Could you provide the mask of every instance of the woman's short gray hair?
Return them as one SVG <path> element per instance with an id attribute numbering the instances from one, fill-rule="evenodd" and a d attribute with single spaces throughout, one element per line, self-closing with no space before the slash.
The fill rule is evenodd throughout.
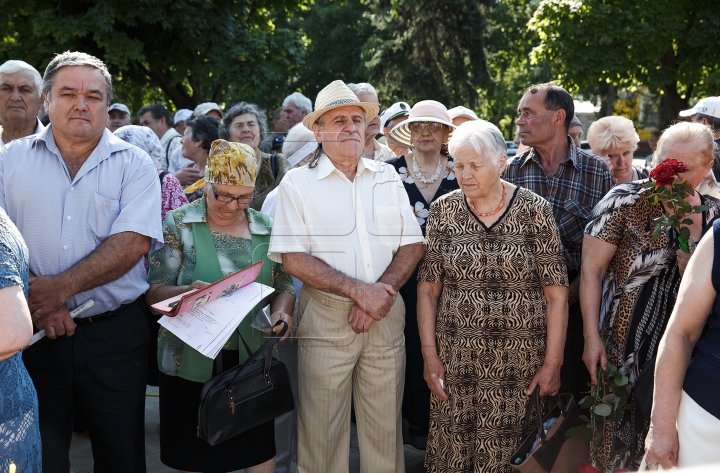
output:
<path id="1" fill-rule="evenodd" d="M 467 121 L 454 130 L 448 144 L 448 149 L 451 156 L 455 156 L 461 147 L 470 144 L 479 155 L 489 153 L 494 163 L 497 164 L 501 156 L 507 156 L 507 146 L 503 136 L 499 129 L 494 124 L 481 119 L 476 120 Z"/>
<path id="2" fill-rule="evenodd" d="M 628 147 L 635 150 L 640 139 L 635 129 L 634 123 L 627 118 L 620 116 L 608 116 L 599 119 L 591 124 L 587 132 L 587 139 L 591 148 L 595 154 L 603 154 L 610 150 Z"/>
<path id="3" fill-rule="evenodd" d="M 10 74 L 21 71 L 28 71 L 32 76 L 35 83 L 38 95 L 41 95 L 42 91 L 42 78 L 39 72 L 31 65 L 21 60 L 8 60 L 0 66 L 0 74 Z"/>
<path id="4" fill-rule="evenodd" d="M 376 90 L 371 84 L 367 83 L 348 83 L 347 86 L 358 98 L 360 94 L 373 94 L 377 96 Z"/>
<path id="5" fill-rule="evenodd" d="M 680 122 L 671 126 L 664 130 L 658 142 L 657 148 L 653 158 L 652 167 L 671 157 L 674 145 L 685 143 L 694 144 L 699 152 L 704 164 L 709 164 L 714 158 L 714 152 L 717 146 L 714 141 L 714 137 L 710 128 L 702 123 L 694 122 Z"/>
<path id="6" fill-rule="evenodd" d="M 223 119 L 220 131 L 220 136 L 222 139 L 229 140 L 229 129 L 234 119 L 239 116 L 245 114 L 250 114 L 254 115 L 259 125 L 261 134 L 264 135 L 267 131 L 267 118 L 265 113 L 257 105 L 244 102 L 239 102 L 230 108 Z"/>
<path id="7" fill-rule="evenodd" d="M 111 104 L 113 97 L 112 82 L 112 78 L 104 62 L 97 58 L 86 53 L 66 51 L 66 52 L 58 54 L 52 59 L 46 68 L 42 83 L 42 91 L 49 102 L 51 89 L 54 83 L 55 77 L 60 69 L 64 67 L 79 66 L 88 66 L 98 69 L 102 74 L 105 80 L 106 86 L 107 106 Z"/>

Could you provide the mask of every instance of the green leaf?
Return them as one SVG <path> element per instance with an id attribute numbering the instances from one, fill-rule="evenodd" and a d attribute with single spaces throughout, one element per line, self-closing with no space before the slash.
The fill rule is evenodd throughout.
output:
<path id="1" fill-rule="evenodd" d="M 574 437 L 580 435 L 582 435 L 585 429 L 586 428 L 582 425 L 568 429 L 566 433 L 567 438 L 568 437 Z"/>
<path id="2" fill-rule="evenodd" d="M 688 227 L 681 227 L 679 231 L 679 237 L 683 239 L 686 243 L 689 239 L 690 235 L 690 231 Z"/>
<path id="3" fill-rule="evenodd" d="M 607 404 L 599 404 L 594 407 L 593 412 L 597 415 L 598 415 L 602 417 L 606 417 L 611 414 L 612 410 L 611 408 L 612 407 Z"/>
<path id="4" fill-rule="evenodd" d="M 697 206 L 693 207 L 693 213 L 700 213 L 710 209 L 711 207 L 712 206 L 704 205 L 699 205 L 701 206 Z"/>
<path id="5" fill-rule="evenodd" d="M 588 429 L 585 429 L 583 432 L 583 434 L 587 440 L 592 440 L 592 430 Z"/>
<path id="6" fill-rule="evenodd" d="M 590 420 L 586 415 L 581 415 L 580 414 L 579 419 L 589 424 Z"/>
<path id="7" fill-rule="evenodd" d="M 594 403 L 594 397 L 588 396 L 586 396 L 580 401 L 579 406 L 582 409 L 589 409 Z"/>
<path id="8" fill-rule="evenodd" d="M 628 377 L 624 375 L 617 377 L 615 377 L 615 382 L 617 386 L 621 387 L 627 385 L 629 381 Z"/>
<path id="9" fill-rule="evenodd" d="M 681 223 L 685 225 L 692 225 L 694 223 L 692 219 L 687 218 L 687 219 L 682 220 L 682 222 Z"/>
<path id="10" fill-rule="evenodd" d="M 656 226 L 654 229 L 652 236 L 652 239 L 655 240 L 659 239 L 663 229 L 659 226 Z"/>

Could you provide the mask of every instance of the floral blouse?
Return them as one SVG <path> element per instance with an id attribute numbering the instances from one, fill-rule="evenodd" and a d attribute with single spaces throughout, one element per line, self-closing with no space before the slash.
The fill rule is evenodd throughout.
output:
<path id="1" fill-rule="evenodd" d="M 206 206 L 204 197 L 176 210 L 168 212 L 163 227 L 163 232 L 165 245 L 160 249 L 149 254 L 150 271 L 148 277 L 148 284 L 185 285 L 191 284 L 196 262 L 196 258 L 193 243 L 192 223 L 206 222 Z M 218 232 L 211 232 L 218 255 L 223 277 L 247 267 L 252 263 L 251 239 L 232 236 Z M 158 365 L 161 372 L 168 375 L 177 376 L 181 365 L 183 342 L 161 326 L 158 338 Z M 277 293 L 286 292 L 295 295 L 291 277 L 284 272 L 280 264 L 273 262 L 272 286 Z M 246 209 L 251 234 L 266 235 L 271 231 L 263 223 L 258 211 Z"/>
<path id="2" fill-rule="evenodd" d="M 442 181 L 431 201 L 427 202 L 418 188 L 414 181 L 414 173 L 412 169 L 412 164 L 407 164 L 405 156 L 402 156 L 386 161 L 388 164 L 393 165 L 402 180 L 410 201 L 414 213 L 421 227 L 424 236 L 425 233 L 425 226 L 429 211 L 430 204 L 440 197 L 459 188 L 459 186 L 454 171 L 454 161 L 449 154 L 446 168 L 443 175 Z"/>
<path id="3" fill-rule="evenodd" d="M 163 222 L 168 211 L 176 209 L 189 203 L 187 198 L 179 181 L 172 173 L 166 172 L 161 182 L 161 221 Z M 157 170 L 159 175 L 166 171 L 159 168 Z"/>

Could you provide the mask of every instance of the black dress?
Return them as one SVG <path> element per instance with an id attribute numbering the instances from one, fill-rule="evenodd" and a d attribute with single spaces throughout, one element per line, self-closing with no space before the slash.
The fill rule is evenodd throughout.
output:
<path id="1" fill-rule="evenodd" d="M 400 290 L 406 307 L 405 341 L 406 345 L 406 371 L 403 404 L 402 409 L 403 417 L 406 421 L 404 431 L 404 442 L 411 444 L 417 448 L 424 449 L 429 428 L 430 391 L 423 377 L 424 366 L 417 320 L 416 308 L 417 302 L 417 279 L 418 269 L 417 266 L 408 281 Z M 441 183 L 431 201 L 427 202 L 414 182 L 414 174 L 411 162 L 408 166 L 404 155 L 386 162 L 394 167 L 402 179 L 415 215 L 425 235 L 425 223 L 428 215 L 430 204 L 440 197 L 459 188 L 454 171 L 454 161 L 448 154 L 448 161 Z"/>

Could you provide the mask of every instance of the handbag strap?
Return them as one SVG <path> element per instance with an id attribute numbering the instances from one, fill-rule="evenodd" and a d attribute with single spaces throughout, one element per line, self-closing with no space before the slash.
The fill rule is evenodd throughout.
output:
<path id="1" fill-rule="evenodd" d="M 543 419 L 540 401 L 540 386 L 536 385 L 535 389 L 528 400 L 523 428 L 522 430 L 523 434 L 522 436 L 525 437 L 530 433 L 528 431 L 533 405 L 536 411 L 538 424 L 537 428 L 538 434 L 543 445 L 547 442 L 543 426 Z"/>

